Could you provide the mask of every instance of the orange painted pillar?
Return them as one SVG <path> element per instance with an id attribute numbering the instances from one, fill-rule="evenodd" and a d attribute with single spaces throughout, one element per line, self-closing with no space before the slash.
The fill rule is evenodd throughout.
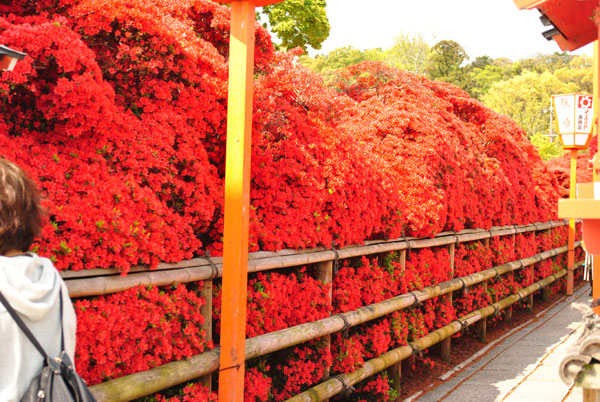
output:
<path id="1" fill-rule="evenodd" d="M 600 151 L 600 88 L 599 80 L 600 82 L 599 43 L 597 39 L 594 43 L 594 61 L 593 90 L 595 110 L 595 131 L 597 138 L 599 148 L 598 151 Z M 600 298 L 600 256 L 592 255 L 592 294 L 593 300 Z M 595 12 L 595 20 L 598 30 L 598 37 L 600 40 L 600 0 L 598 2 L 598 7 Z M 593 163 L 592 169 L 594 182 L 598 180 L 598 173 Z M 600 315 L 600 307 L 597 307 L 593 309 L 596 314 Z"/>
<path id="2" fill-rule="evenodd" d="M 574 281 L 574 249 L 575 227 L 575 219 L 569 219 L 568 240 L 568 254 L 567 277 L 567 295 L 569 296 L 573 295 Z M 577 149 L 572 149 L 571 152 L 570 181 L 570 199 L 576 199 L 576 179 L 577 157 Z"/>
<path id="3" fill-rule="evenodd" d="M 600 61 L 599 41 L 597 39 L 594 44 L 594 65 L 595 69 L 594 74 L 594 100 L 596 116 L 596 132 L 598 144 L 598 151 L 600 152 Z M 600 298 L 600 256 L 593 255 L 592 258 L 592 275 L 593 287 L 592 292 L 594 301 Z M 596 24 L 598 28 L 598 37 L 600 40 L 600 0 L 598 2 L 598 7 L 596 10 Z M 594 182 L 598 178 L 595 166 L 593 166 L 593 170 Z M 595 307 L 594 312 L 600 316 L 600 307 Z"/>
<path id="4" fill-rule="evenodd" d="M 229 73 L 225 186 L 222 296 L 221 341 L 219 383 L 219 402 L 243 402 L 244 390 L 246 315 L 247 291 L 247 276 L 250 176 L 254 53 L 255 5 L 252 0 L 231 3 L 231 29 L 229 63 Z"/>

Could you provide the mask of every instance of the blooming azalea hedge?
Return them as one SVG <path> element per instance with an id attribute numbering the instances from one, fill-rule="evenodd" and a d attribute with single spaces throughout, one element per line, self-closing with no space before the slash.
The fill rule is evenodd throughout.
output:
<path id="1" fill-rule="evenodd" d="M 29 54 L 11 73 L 3 72 L 0 81 L 0 142 L 3 156 L 24 166 L 44 191 L 51 218 L 37 251 L 54 259 L 59 269 L 117 267 L 126 272 L 131 265 L 178 261 L 222 248 L 223 196 L 229 8 L 207 0 L 146 1 L 66 0 L 32 2 L 21 0 L 0 6 L 0 42 Z M 488 109 L 457 88 L 369 61 L 346 69 L 331 88 L 295 60 L 296 52 L 275 52 L 267 31 L 257 25 L 256 76 L 253 129 L 250 250 L 342 246 L 370 239 L 393 238 L 402 235 L 431 236 L 440 231 L 544 221 L 553 218 L 560 186 L 516 123 Z"/>
<path id="2" fill-rule="evenodd" d="M 0 42 L 28 54 L 11 73 L 0 73 L 0 155 L 23 166 L 43 191 L 50 220 L 34 250 L 52 259 L 59 270 L 118 267 L 125 275 L 132 265 L 178 261 L 222 249 L 224 167 L 229 26 L 229 8 L 207 0 L 66 0 L 40 1 L 16 0 L 0 5 Z M 483 106 L 458 88 L 369 61 L 343 70 L 332 87 L 325 87 L 321 78 L 296 62 L 297 51 L 275 52 L 268 32 L 257 24 L 256 68 L 252 141 L 250 251 L 339 246 L 407 235 L 426 237 L 444 231 L 553 220 L 561 186 L 516 123 Z M 564 238 L 562 229 L 553 229 L 551 236 L 526 234 L 457 246 L 453 272 L 446 248 L 412 251 L 403 269 L 396 255 L 343 261 L 331 285 L 320 283 L 311 267 L 252 275 L 249 284 L 247 336 L 255 336 L 353 309 L 560 245 Z M 199 283 L 158 289 L 134 288 L 122 293 L 75 301 L 78 325 L 77 368 L 93 384 L 194 355 L 213 347 L 201 329 Z M 425 334 L 473 308 L 478 308 L 560 268 L 564 257 L 537 264 L 533 274 L 526 270 L 456 294 L 454 304 L 442 297 L 332 336 L 331 349 L 321 338 L 247 363 L 246 401 L 282 400 L 310 386 L 325 375 L 351 371 L 370 358 Z M 355 400 L 385 400 L 395 398 L 387 376 L 381 374 L 358 386 Z M 215 400 L 215 395 L 198 383 L 157 395 L 156 400 L 185 401 Z M 220 287 L 215 285 L 213 338 L 218 342 L 220 327 Z"/>
<path id="3" fill-rule="evenodd" d="M 455 254 L 454 272 L 450 271 L 450 255 L 446 247 L 410 250 L 403 268 L 398 253 L 342 260 L 331 285 L 316 280 L 316 266 L 253 274 L 248 283 L 247 337 L 252 337 L 349 311 L 454 278 L 485 270 L 491 267 L 565 244 L 567 232 L 565 226 L 547 231 L 491 239 L 488 247 L 485 241 L 457 244 Z M 418 305 L 332 335 L 330 349 L 322 338 L 249 361 L 246 368 L 245 401 L 282 401 L 319 383 L 325 376 L 351 372 L 360 367 L 368 360 L 425 335 L 464 314 L 500 300 L 526 286 L 564 268 L 565 258 L 559 256 L 502 276 L 462 291 L 454 292 L 453 304 L 446 297 L 437 297 Z M 199 328 L 205 319 L 196 311 L 205 301 L 197 295 L 203 284 L 195 283 L 164 288 L 136 288 L 112 295 L 77 301 L 75 305 L 79 320 L 76 363 L 79 371 L 92 384 L 150 368 L 170 361 L 189 357 L 213 346 Z M 393 400 L 395 396 L 394 385 L 386 374 L 382 373 L 356 386 L 350 400 Z M 147 400 L 192 401 L 217 400 L 201 383 L 193 383 L 154 396 Z M 214 286 L 213 337 L 218 340 L 220 331 L 220 284 Z M 564 288 L 564 282 L 560 281 L 550 288 L 554 295 Z M 426 352 L 419 360 L 433 366 L 433 361 Z M 503 319 L 500 315 L 490 319 L 489 325 Z M 328 302 L 330 288 L 332 292 L 332 303 Z"/>

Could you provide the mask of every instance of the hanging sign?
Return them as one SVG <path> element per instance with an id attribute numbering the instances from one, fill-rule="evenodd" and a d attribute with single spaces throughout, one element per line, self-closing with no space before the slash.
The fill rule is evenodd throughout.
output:
<path id="1" fill-rule="evenodd" d="M 594 110 L 593 107 L 593 96 L 584 94 L 568 94 L 566 95 L 553 95 L 552 100 L 560 138 L 564 148 L 569 149 L 584 149 L 588 147 L 592 131 Z"/>

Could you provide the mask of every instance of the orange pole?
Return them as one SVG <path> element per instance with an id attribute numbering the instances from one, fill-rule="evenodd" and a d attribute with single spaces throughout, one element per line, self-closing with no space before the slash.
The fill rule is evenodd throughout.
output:
<path id="1" fill-rule="evenodd" d="M 599 61 L 600 57 L 599 42 L 597 39 L 594 44 L 594 95 L 596 132 L 598 144 L 598 151 L 600 151 L 600 84 L 600 65 Z M 596 300 L 600 297 L 600 256 L 592 255 L 592 288 L 593 299 Z M 595 14 L 595 21 L 598 28 L 598 39 L 600 39 L 600 0 L 599 1 Z M 593 165 L 593 180 L 597 182 L 598 176 L 595 167 Z M 600 307 L 595 307 L 594 312 L 600 316 Z"/>
<path id="2" fill-rule="evenodd" d="M 600 63 L 599 61 L 600 57 L 599 42 L 597 39 L 594 44 L 594 99 L 596 115 L 596 132 L 598 144 L 598 151 L 600 151 L 600 71 Z M 593 287 L 592 292 L 594 301 L 600 298 L 600 256 L 592 255 L 592 283 Z M 600 20 L 599 16 L 600 6 L 600 0 L 599 5 L 596 11 L 596 23 L 598 27 L 598 37 L 600 40 Z M 598 178 L 595 167 L 593 167 L 593 178 L 595 182 Z M 594 312 L 600 316 L 600 307 L 595 307 Z"/>
<path id="3" fill-rule="evenodd" d="M 574 279 L 574 249 L 575 227 L 575 219 L 569 219 L 568 241 L 568 245 L 567 288 L 567 296 L 573 295 Z M 571 152 L 570 181 L 570 199 L 576 199 L 576 178 L 577 156 L 577 149 L 572 149 Z"/>
<path id="4" fill-rule="evenodd" d="M 231 24 L 227 124 L 224 221 L 221 342 L 219 384 L 219 402 L 243 402 L 244 392 L 246 313 L 247 291 L 247 276 L 251 141 L 253 84 L 255 10 L 254 1 L 243 1 L 231 3 Z"/>

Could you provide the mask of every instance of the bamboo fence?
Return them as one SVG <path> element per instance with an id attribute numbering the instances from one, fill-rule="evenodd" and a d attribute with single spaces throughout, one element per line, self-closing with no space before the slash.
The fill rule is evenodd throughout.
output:
<path id="1" fill-rule="evenodd" d="M 360 368 L 351 373 L 337 375 L 310 389 L 287 400 L 286 402 L 318 402 L 324 400 L 348 389 L 353 385 L 379 372 L 396 364 L 409 357 L 417 351 L 424 350 L 446 339 L 459 332 L 466 327 L 495 314 L 554 282 L 567 274 L 567 270 L 563 269 L 559 272 L 541 280 L 497 302 L 463 316 L 417 340 L 411 342 L 407 345 L 396 348 L 368 361 Z"/>
<path id="2" fill-rule="evenodd" d="M 323 337 L 412 306 L 434 297 L 442 296 L 451 297 L 453 292 L 526 267 L 567 252 L 567 246 L 562 246 L 525 258 L 398 296 L 355 310 L 247 339 L 245 352 L 247 360 L 258 357 L 314 339 Z M 458 233 L 443 233 L 431 239 L 416 239 L 410 238 L 376 242 L 334 250 L 319 249 L 303 251 L 284 250 L 276 252 L 264 252 L 252 253 L 249 258 L 249 272 L 253 272 L 312 264 L 317 264 L 320 278 L 325 282 L 332 282 L 332 267 L 335 260 L 394 251 L 399 251 L 403 265 L 411 249 L 445 246 L 449 247 L 452 267 L 455 247 L 457 243 L 486 240 L 496 236 L 506 236 L 535 231 L 547 230 L 568 225 L 568 220 L 529 225 L 494 228 L 490 230 L 465 230 Z M 168 285 L 177 282 L 205 281 L 207 304 L 211 304 L 212 280 L 221 276 L 222 259 L 206 257 L 186 261 L 176 264 L 161 264 L 155 272 L 139 267 L 134 268 L 132 273 L 124 277 L 114 270 L 91 270 L 87 272 L 69 272 L 63 274 L 71 297 L 77 297 L 113 293 L 138 285 Z M 485 318 L 527 296 L 531 304 L 534 292 L 565 275 L 566 271 L 562 271 L 521 290 L 516 294 L 494 304 L 466 315 L 458 320 L 406 346 L 390 351 L 379 357 L 371 360 L 354 373 L 339 375 L 291 399 L 317 401 L 324 400 L 377 372 L 394 365 L 409 356 L 415 347 L 423 349 L 443 340 L 442 353 L 450 354 L 449 337 L 468 324 L 478 321 L 483 321 L 483 337 L 485 337 Z M 129 401 L 202 377 L 209 379 L 211 374 L 218 370 L 220 348 L 211 350 L 185 360 L 168 363 L 150 370 L 132 374 L 90 387 L 98 401 Z M 207 333 L 211 332 L 212 321 L 208 319 Z M 209 306 L 204 317 L 212 313 Z M 576 242 L 575 247 L 579 247 L 580 242 Z"/>
<path id="3" fill-rule="evenodd" d="M 306 265 L 388 252 L 434 247 L 488 239 L 498 236 L 514 235 L 520 233 L 546 230 L 567 225 L 569 221 L 553 221 L 520 226 L 496 227 L 489 230 L 476 230 L 468 229 L 457 233 L 443 232 L 432 238 L 425 239 L 403 238 L 385 241 L 367 241 L 364 245 L 347 247 L 336 250 L 323 249 L 297 250 L 282 250 L 274 252 L 259 252 L 249 253 L 248 264 L 248 273 Z M 60 274 L 67 284 L 70 298 L 108 294 L 123 291 L 139 285 L 163 286 L 172 284 L 207 280 L 222 277 L 222 257 L 201 257 L 174 264 L 161 263 L 154 271 L 142 266 L 132 268 L 127 276 L 121 276 L 121 271 L 114 269 L 96 269 L 77 271 L 65 271 Z"/>

